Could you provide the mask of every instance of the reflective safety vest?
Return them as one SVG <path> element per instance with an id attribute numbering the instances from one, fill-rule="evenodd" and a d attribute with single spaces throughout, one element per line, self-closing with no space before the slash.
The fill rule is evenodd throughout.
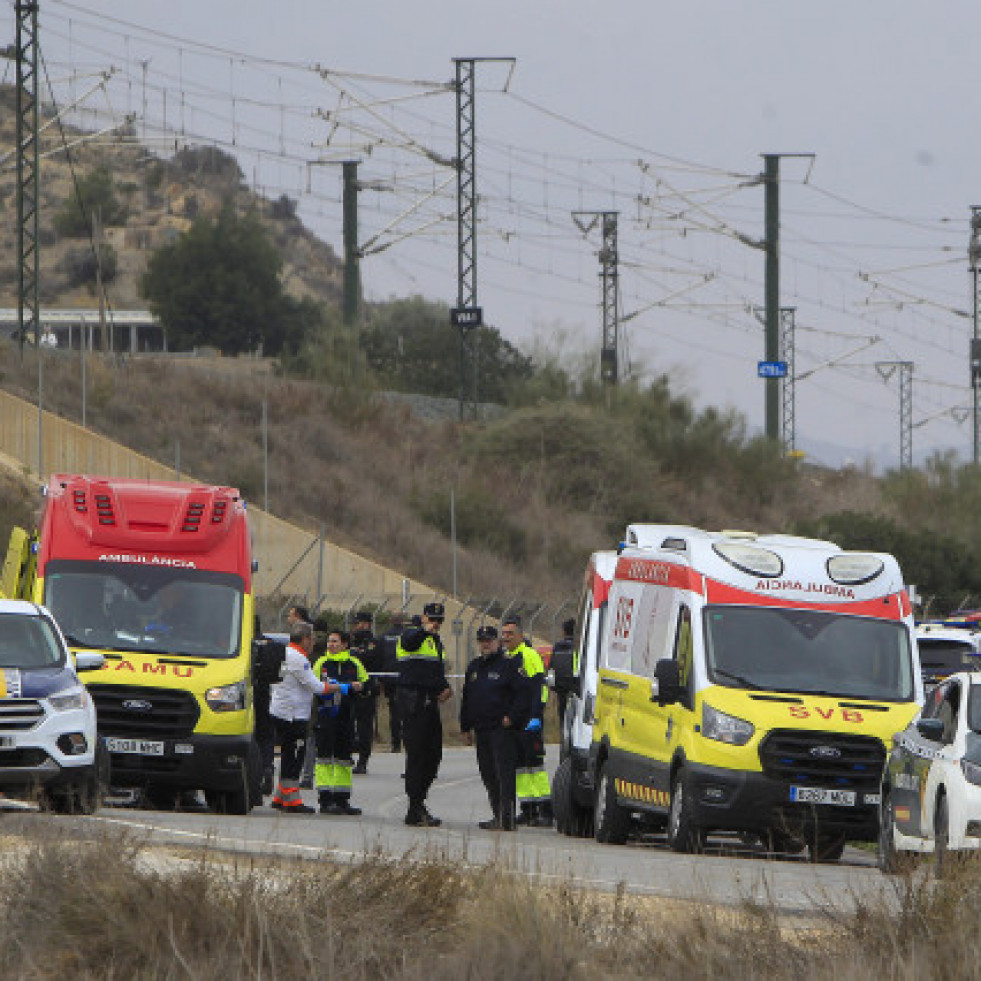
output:
<path id="1" fill-rule="evenodd" d="M 437 661 L 442 659 L 443 655 L 432 636 L 427 636 L 418 649 L 414 651 L 406 651 L 402 645 L 401 636 L 396 644 L 396 661 L 412 660 Z"/>
<path id="2" fill-rule="evenodd" d="M 543 707 L 547 701 L 548 693 L 548 687 L 544 682 L 545 667 L 543 661 L 538 651 L 523 642 L 512 651 L 507 652 L 509 657 L 521 657 L 524 674 L 530 679 L 538 675 L 543 676 L 543 681 L 541 688 L 541 702 Z"/>

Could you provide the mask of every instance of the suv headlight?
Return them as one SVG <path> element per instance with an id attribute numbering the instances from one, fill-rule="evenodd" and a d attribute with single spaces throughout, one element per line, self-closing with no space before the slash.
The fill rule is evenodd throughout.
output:
<path id="1" fill-rule="evenodd" d="M 83 688 L 77 688 L 55 695 L 48 696 L 47 701 L 55 711 L 65 711 L 84 708 L 85 702 L 85 692 Z"/>
<path id="2" fill-rule="evenodd" d="M 755 731 L 754 726 L 749 722 L 722 712 L 703 702 L 702 721 L 702 735 L 707 738 L 738 746 L 745 745 L 752 737 Z"/>
<path id="3" fill-rule="evenodd" d="M 223 686 L 210 688 L 205 693 L 205 700 L 210 709 L 215 712 L 225 712 L 243 710 L 246 706 L 246 685 L 243 680 L 235 683 Z"/>

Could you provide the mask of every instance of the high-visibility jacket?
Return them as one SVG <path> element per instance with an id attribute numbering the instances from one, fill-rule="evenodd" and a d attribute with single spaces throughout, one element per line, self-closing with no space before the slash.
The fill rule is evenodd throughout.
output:
<path id="1" fill-rule="evenodd" d="M 442 640 L 437 635 L 429 633 L 422 628 L 411 628 L 403 633 L 396 644 L 396 658 L 399 672 L 398 687 L 417 688 L 436 694 L 449 687 L 445 674 L 445 661 Z"/>
<path id="2" fill-rule="evenodd" d="M 523 641 L 513 651 L 507 651 L 508 657 L 521 659 L 523 672 L 531 684 L 536 687 L 536 694 L 539 690 L 538 703 L 535 707 L 535 715 L 540 718 L 543 714 L 548 695 L 548 690 L 545 680 L 545 674 L 544 663 L 539 653 L 532 647 Z"/>

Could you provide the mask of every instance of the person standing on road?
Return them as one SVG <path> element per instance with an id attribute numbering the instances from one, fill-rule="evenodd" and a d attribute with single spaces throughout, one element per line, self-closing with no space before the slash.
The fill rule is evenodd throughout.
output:
<path id="1" fill-rule="evenodd" d="M 517 773 L 516 792 L 522 810 L 515 823 L 538 827 L 550 827 L 552 822 L 550 781 L 545 766 L 544 734 L 543 730 L 544 712 L 547 698 L 544 665 L 539 653 L 524 641 L 519 618 L 509 618 L 502 622 L 501 634 L 507 653 L 520 667 L 530 688 L 532 703 L 532 715 L 521 734 L 522 756 Z"/>
<path id="2" fill-rule="evenodd" d="M 572 689 L 576 676 L 573 647 L 575 626 L 575 620 L 570 618 L 562 622 L 563 637 L 554 644 L 550 665 L 553 680 L 552 687 L 557 694 L 559 731 L 563 731 L 565 711 L 569 693 Z"/>
<path id="3" fill-rule="evenodd" d="M 351 805 L 354 729 L 354 705 L 357 700 L 357 695 L 368 681 L 368 675 L 358 658 L 353 656 L 349 648 L 350 635 L 344 630 L 332 630 L 328 635 L 327 652 L 316 661 L 313 668 L 314 675 L 323 682 L 333 681 L 349 686 L 350 693 L 336 692 L 319 698 L 315 722 L 316 751 L 315 782 L 319 794 L 320 814 L 359 815 L 361 810 Z"/>
<path id="4" fill-rule="evenodd" d="M 382 687 L 389 708 L 389 727 L 391 742 L 391 752 L 396 753 L 401 752 L 402 746 L 401 725 L 398 708 L 397 692 L 398 688 L 396 677 L 398 673 L 397 646 L 405 625 L 406 617 L 400 610 L 392 615 L 390 630 L 381 638 L 381 658 L 382 670 L 385 674 Z"/>
<path id="5" fill-rule="evenodd" d="M 279 783 L 271 805 L 285 813 L 313 813 L 313 809 L 302 802 L 299 785 L 303 746 L 306 738 L 313 696 L 330 694 L 337 691 L 346 696 L 350 690 L 348 685 L 334 681 L 322 682 L 314 674 L 310 661 L 313 645 L 313 628 L 311 624 L 297 621 L 290 628 L 290 643 L 286 650 L 282 668 L 282 680 L 271 688 L 270 712 L 281 749 L 280 774 Z"/>
<path id="6" fill-rule="evenodd" d="M 403 633 L 397 644 L 397 659 L 399 668 L 397 697 L 406 754 L 405 783 L 408 805 L 405 821 L 406 825 L 429 827 L 441 825 L 440 819 L 432 815 L 425 806 L 426 797 L 437 775 L 442 756 L 442 729 L 439 704 L 451 697 L 452 691 L 446 678 L 443 644 L 439 634 L 445 615 L 443 603 L 426 604 L 418 627 L 414 625 Z"/>
<path id="7" fill-rule="evenodd" d="M 368 761 L 372 752 L 376 715 L 379 682 L 375 675 L 382 670 L 382 653 L 381 648 L 372 631 L 372 614 L 367 611 L 356 613 L 352 638 L 353 652 L 369 675 L 363 691 L 354 701 L 355 742 L 358 758 L 353 773 L 366 775 Z"/>
<path id="8" fill-rule="evenodd" d="M 512 831 L 515 826 L 516 773 L 521 750 L 520 734 L 531 717 L 533 693 L 516 658 L 507 657 L 499 642 L 497 628 L 485 624 L 476 631 L 480 654 L 468 665 L 461 697 L 460 726 L 470 745 L 475 743 L 478 768 L 494 816 L 491 820 L 477 822 L 480 829 Z"/>
<path id="9" fill-rule="evenodd" d="M 253 683 L 254 733 L 262 768 L 260 790 L 264 797 L 273 793 L 274 777 L 275 728 L 270 712 L 271 687 L 279 682 L 285 657 L 285 645 L 262 635 L 259 616 L 255 615 L 255 634 L 253 644 Z"/>

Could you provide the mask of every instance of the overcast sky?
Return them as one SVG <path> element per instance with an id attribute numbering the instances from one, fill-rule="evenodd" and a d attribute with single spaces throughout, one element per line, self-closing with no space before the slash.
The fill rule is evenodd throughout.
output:
<path id="1" fill-rule="evenodd" d="M 41 0 L 41 51 L 61 103 L 87 92 L 86 72 L 116 68 L 108 86 L 85 100 L 73 120 L 102 127 L 131 113 L 161 154 L 178 142 L 215 141 L 238 156 L 245 176 L 270 197 L 289 193 L 312 228 L 341 250 L 340 173 L 329 162 L 356 155 L 368 189 L 360 197 L 363 288 L 370 299 L 417 293 L 454 303 L 457 289 L 454 173 L 432 161 L 454 153 L 453 57 L 515 57 L 514 71 L 493 62 L 478 67 L 478 297 L 487 320 L 526 349 L 535 343 L 599 356 L 598 234 L 581 235 L 571 211 L 617 210 L 625 367 L 642 376 L 666 371 L 698 404 L 737 408 L 754 430 L 763 424 L 762 329 L 752 309 L 763 302 L 763 253 L 750 243 L 763 237 L 762 153 L 815 153 L 781 162 L 781 304 L 797 309 L 796 445 L 831 464 L 871 453 L 890 466 L 899 459 L 899 394 L 896 374 L 884 381 L 876 362 L 914 361 L 913 455 L 949 449 L 970 457 L 971 421 L 956 423 L 947 410 L 970 406 L 966 349 L 972 329 L 972 295 L 966 255 L 971 205 L 981 200 L 972 178 L 981 139 L 974 112 L 981 5 L 964 1 L 867 0 L 803 4 L 794 0 L 613 0 L 604 4 L 549 0 L 375 3 L 148 0 Z M 13 2 L 7 1 L 8 32 L 13 32 Z"/>

